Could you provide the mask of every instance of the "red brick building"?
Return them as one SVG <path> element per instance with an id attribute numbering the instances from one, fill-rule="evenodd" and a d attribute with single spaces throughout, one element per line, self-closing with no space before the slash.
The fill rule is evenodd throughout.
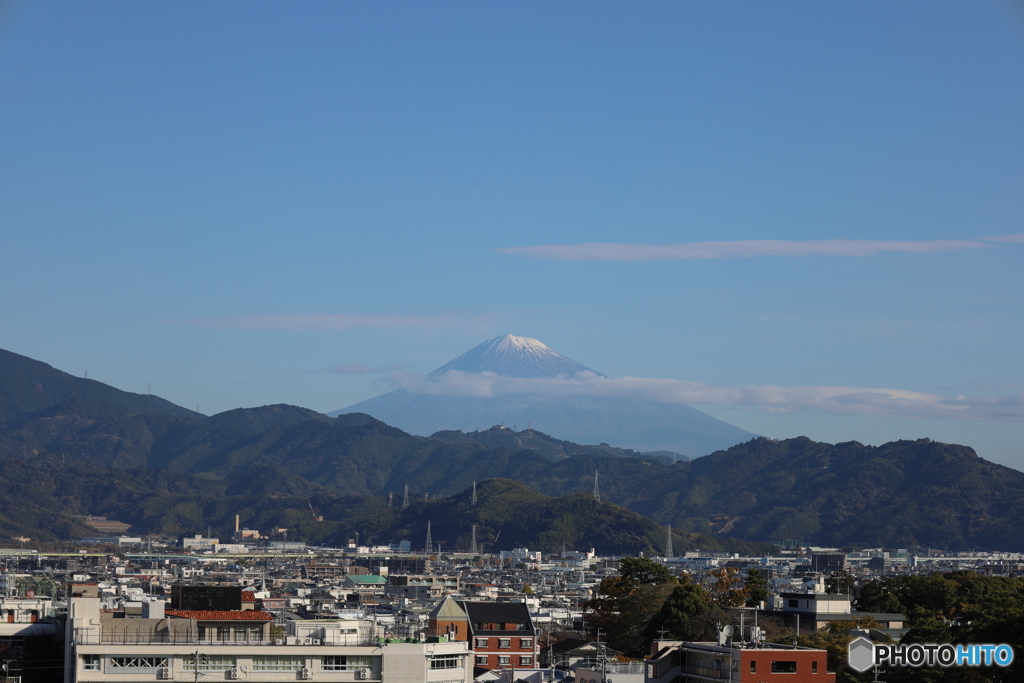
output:
<path id="1" fill-rule="evenodd" d="M 756 645 L 749 643 L 730 643 L 723 645 L 705 642 L 655 641 L 652 645 L 652 657 L 646 662 L 645 683 L 690 683 L 725 680 L 743 683 L 835 683 L 835 672 L 827 672 L 827 652 L 823 650 L 770 643 Z"/>
<path id="2" fill-rule="evenodd" d="M 523 603 L 480 602 L 454 599 L 448 596 L 430 613 L 430 627 L 435 635 L 447 635 L 450 639 L 469 641 L 473 652 L 476 675 L 485 670 L 512 669 L 536 669 L 538 657 L 537 631 L 532 622 L 527 606 Z"/>

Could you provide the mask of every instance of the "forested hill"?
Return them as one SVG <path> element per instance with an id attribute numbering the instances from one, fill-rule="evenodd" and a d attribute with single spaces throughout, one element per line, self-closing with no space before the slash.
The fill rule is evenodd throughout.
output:
<path id="1" fill-rule="evenodd" d="M 795 539 L 827 546 L 853 545 L 894 547 L 929 546 L 959 550 L 973 548 L 1024 549 L 1024 473 L 980 459 L 972 448 L 928 440 L 898 441 L 875 447 L 849 442 L 831 445 L 802 437 L 781 441 L 759 438 L 712 455 L 666 469 L 638 484 L 623 488 L 615 500 L 658 521 L 694 530 L 711 530 L 750 539 Z"/>
<path id="2" fill-rule="evenodd" d="M 38 361 L 0 348 L 0 425 L 20 416 L 78 399 L 114 405 L 134 414 L 147 415 L 170 415 L 182 418 L 196 418 L 200 415 L 156 396 L 126 392 L 94 380 L 74 376 Z"/>
<path id="3" fill-rule="evenodd" d="M 968 447 L 922 440 L 894 442 L 875 447 L 853 442 L 832 445 L 799 438 L 780 441 L 759 438 L 690 462 L 675 463 L 604 445 L 581 445 L 559 440 L 533 430 L 516 431 L 498 427 L 473 433 L 447 432 L 432 438 L 414 436 L 362 413 L 331 417 L 296 406 L 276 405 L 234 410 L 205 418 L 155 397 L 124 393 L 96 382 L 71 377 L 37 361 L 0 351 L 0 393 L 5 421 L 0 423 L 0 459 L 26 461 L 40 478 L 57 462 L 73 465 L 99 487 L 85 498 L 71 485 L 53 510 L 115 515 L 99 493 L 105 476 L 113 488 L 175 474 L 175 499 L 141 489 L 131 519 L 141 530 L 199 530 L 228 512 L 223 504 L 208 503 L 206 496 L 226 496 L 258 522 L 270 496 L 295 502 L 301 517 L 309 512 L 301 503 L 308 496 L 325 496 L 324 501 L 398 495 L 408 486 L 414 498 L 455 496 L 477 482 L 500 478 L 517 481 L 548 497 L 589 494 L 597 477 L 603 499 L 683 532 L 760 542 L 789 539 L 815 545 L 1024 550 L 1024 474 L 981 459 Z M 31 525 L 16 509 L 22 498 L 1 501 L 13 529 L 32 536 Z M 80 527 L 62 527 L 71 535 L 81 535 Z M 282 501 L 268 507 L 285 515 Z M 16 496 L 17 487 L 6 486 L 7 495 Z M 124 470 L 140 473 L 124 479 Z"/>

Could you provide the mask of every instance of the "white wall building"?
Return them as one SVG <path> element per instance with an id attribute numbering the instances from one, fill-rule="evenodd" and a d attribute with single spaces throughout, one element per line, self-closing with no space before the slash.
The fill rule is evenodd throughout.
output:
<path id="1" fill-rule="evenodd" d="M 121 618 L 115 613 L 102 612 L 96 586 L 74 586 L 68 608 L 65 683 L 137 683 L 141 681 L 248 681 L 252 683 L 276 683 L 300 681 L 331 683 L 365 680 L 381 683 L 469 683 L 472 679 L 472 659 L 466 642 L 384 642 L 372 620 L 326 620 L 292 621 L 277 626 L 270 615 L 259 611 L 200 611 L 164 610 L 164 602 L 144 602 L 142 618 Z"/>

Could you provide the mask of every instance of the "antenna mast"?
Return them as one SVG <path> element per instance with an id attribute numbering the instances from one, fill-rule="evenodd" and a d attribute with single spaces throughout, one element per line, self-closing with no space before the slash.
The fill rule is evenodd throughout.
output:
<path id="1" fill-rule="evenodd" d="M 426 553 L 429 554 L 432 552 L 432 544 L 431 523 L 429 520 L 427 525 L 426 540 L 425 544 L 426 548 Z"/>
<path id="2" fill-rule="evenodd" d="M 471 541 L 470 550 L 470 554 L 474 555 L 478 554 L 477 548 L 476 531 L 476 527 L 475 523 L 472 527 Z"/>
<path id="3" fill-rule="evenodd" d="M 476 482 L 477 481 L 473 481 L 472 490 L 471 505 L 476 505 L 478 501 L 477 497 Z"/>
<path id="4" fill-rule="evenodd" d="M 672 529 L 671 525 L 668 525 L 667 530 L 667 538 L 665 556 L 667 558 L 673 558 L 674 554 L 672 542 Z"/>
<path id="5" fill-rule="evenodd" d="M 601 502 L 601 498 L 599 489 L 598 476 L 598 470 L 595 470 L 594 476 L 593 495 L 597 502 Z"/>
<path id="6" fill-rule="evenodd" d="M 408 484 L 405 484 L 404 495 L 402 509 L 403 510 L 407 509 L 409 505 L 408 490 Z"/>

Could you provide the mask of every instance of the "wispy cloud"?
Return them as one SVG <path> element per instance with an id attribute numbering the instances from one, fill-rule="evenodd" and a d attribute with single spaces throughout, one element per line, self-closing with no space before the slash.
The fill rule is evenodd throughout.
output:
<path id="1" fill-rule="evenodd" d="M 441 327 L 491 321 L 491 316 L 462 313 L 451 313 L 416 315 L 374 314 L 322 314 L 270 314 L 196 318 L 174 321 L 176 325 L 223 329 L 278 330 L 335 330 L 365 328 L 410 328 Z"/>
<path id="2" fill-rule="evenodd" d="M 987 241 L 1000 242 L 1024 243 L 1024 233 L 1018 233 L 1014 234 L 1011 234 L 999 236 L 994 236 L 979 238 Z"/>
<path id="3" fill-rule="evenodd" d="M 405 369 L 409 366 L 403 365 L 391 365 L 378 367 L 374 367 L 363 364 L 346 364 L 330 367 L 310 370 L 309 373 L 329 373 L 345 375 L 360 375 L 381 374 L 397 372 Z"/>
<path id="4" fill-rule="evenodd" d="M 992 248 L 997 242 L 1024 242 L 1024 233 L 965 240 L 918 240 L 914 241 L 837 239 L 796 241 L 786 240 L 761 240 L 717 241 L 665 244 L 594 243 L 559 244 L 498 248 L 496 252 L 508 254 L 559 260 L 580 260 L 636 262 L 662 260 L 743 258 L 759 256 L 786 256 L 790 257 L 827 256 L 862 257 L 885 252 L 928 253 Z"/>
<path id="5" fill-rule="evenodd" d="M 817 410 L 834 414 L 861 415 L 884 415 L 919 418 L 987 420 L 1024 420 L 1024 392 L 1001 396 L 952 396 L 895 389 L 865 388 L 837 386 L 796 386 L 754 385 L 746 386 L 712 385 L 678 380 L 624 377 L 608 378 L 589 373 L 549 378 L 514 378 L 488 373 L 470 373 L 451 371 L 438 377 L 407 373 L 396 373 L 389 378 L 391 383 L 412 393 L 485 397 L 498 396 L 520 396 L 569 397 L 584 396 L 628 398 L 680 404 L 710 404 L 734 406 L 773 413 L 788 413 L 803 410 Z"/>

